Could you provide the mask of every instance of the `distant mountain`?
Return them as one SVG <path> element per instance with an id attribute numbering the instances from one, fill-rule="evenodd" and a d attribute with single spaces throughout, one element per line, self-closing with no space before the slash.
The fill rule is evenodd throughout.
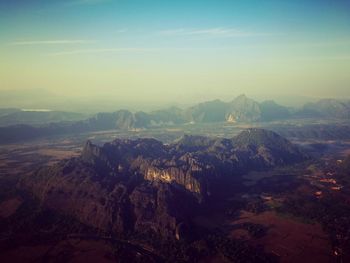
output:
<path id="1" fill-rule="evenodd" d="M 21 124 L 36 125 L 42 124 L 46 124 L 52 122 L 76 121 L 81 120 L 87 118 L 87 116 L 83 114 L 79 113 L 68 112 L 58 111 L 37 111 L 13 109 L 8 109 L 6 110 L 0 110 L 0 126 L 5 126 Z"/>
<path id="2" fill-rule="evenodd" d="M 269 121 L 284 118 L 289 116 L 289 112 L 288 108 L 279 105 L 272 101 L 270 101 L 259 103 L 243 95 L 241 95 L 228 103 L 218 100 L 201 103 L 188 109 L 186 115 L 189 120 L 200 123 L 211 122 L 221 122 L 225 121 L 230 122 L 246 122 Z"/>
<path id="3" fill-rule="evenodd" d="M 292 109 L 278 104 L 271 100 L 266 101 L 259 103 L 243 95 L 241 95 L 230 102 L 225 102 L 217 100 L 201 103 L 188 109 L 186 115 L 188 120 L 200 123 L 213 122 L 221 122 L 225 121 L 230 122 L 266 122 L 278 120 L 285 120 L 293 118 L 317 118 L 342 119 L 346 120 L 350 119 L 350 101 L 343 101 L 332 99 L 324 99 L 314 103 L 307 103 L 300 109 Z"/>
<path id="4" fill-rule="evenodd" d="M 140 111 L 135 113 L 134 116 L 135 121 L 134 123 L 134 127 L 137 128 L 148 128 L 153 127 L 168 126 L 182 124 L 186 122 L 185 116 L 184 115 L 184 111 L 176 107 L 172 107 L 167 109 L 154 111 L 147 113 Z"/>
<path id="5" fill-rule="evenodd" d="M 255 101 L 249 98 L 244 95 L 240 95 L 231 102 L 228 105 L 228 107 L 225 118 L 227 121 L 238 122 L 253 122 L 262 120 L 260 104 Z"/>
<path id="6" fill-rule="evenodd" d="M 5 116 L 12 113 L 21 111 L 20 109 L 14 108 L 0 108 L 0 117 Z"/>
<path id="7" fill-rule="evenodd" d="M 225 117 L 227 110 L 227 103 L 223 102 L 219 100 L 212 100 L 214 101 L 210 101 L 198 104 L 186 110 L 186 116 L 188 121 L 202 123 L 218 122 L 225 121 Z"/>
<path id="8" fill-rule="evenodd" d="M 290 118 L 292 115 L 291 111 L 286 107 L 280 105 L 271 100 L 269 100 L 263 102 L 259 104 L 261 113 L 261 119 L 265 121 L 281 120 Z"/>
<path id="9" fill-rule="evenodd" d="M 227 182 L 248 171 L 266 169 L 280 165 L 291 164 L 305 160 L 306 156 L 294 145 L 273 132 L 259 129 L 250 129 L 231 139 L 219 139 L 196 136 L 185 136 L 173 144 L 165 145 L 154 139 L 122 140 L 118 139 L 101 147 L 87 141 L 80 157 L 63 161 L 51 167 L 43 168 L 33 175 L 23 178 L 21 185 L 35 195 L 44 206 L 73 217 L 86 224 L 103 231 L 115 234 L 135 232 L 135 233 L 154 234 L 174 238 L 179 235 L 179 228 L 184 225 L 189 225 L 194 214 L 198 207 L 209 199 L 221 194 L 225 189 Z"/>
<path id="10" fill-rule="evenodd" d="M 135 120 L 134 115 L 129 111 L 125 110 L 121 110 L 116 112 L 110 113 L 99 113 L 92 117 L 86 120 L 75 123 L 77 127 L 72 126 L 72 127 L 74 131 L 74 128 L 85 127 L 89 130 L 93 131 L 98 130 L 120 129 L 124 129 L 126 130 L 130 129 L 134 127 Z"/>
<path id="11" fill-rule="evenodd" d="M 119 130 L 146 129 L 156 127 L 164 127 L 189 123 L 213 123 L 217 122 L 240 123 L 270 122 L 278 120 L 303 119 L 307 118 L 322 119 L 326 118 L 331 119 L 341 119 L 348 120 L 350 117 L 350 102 L 345 102 L 329 99 L 305 105 L 302 109 L 294 110 L 280 105 L 271 100 L 259 103 L 243 95 L 241 95 L 230 102 L 225 102 L 218 100 L 208 101 L 183 110 L 175 107 L 146 113 L 141 111 L 134 113 L 127 110 L 120 110 L 115 112 L 105 113 L 99 113 L 94 116 L 84 120 L 75 120 L 83 116 L 70 113 L 54 112 L 29 112 L 16 111 L 0 117 L 0 125 L 6 125 L 6 127 L 0 127 L 0 143 L 6 143 L 52 135 L 61 134 L 77 134 L 83 132 L 97 131 L 119 129 Z M 7 125 L 11 123 L 22 123 L 19 125 Z M 44 124 L 39 124 L 34 128 L 33 122 Z M 61 119 L 66 121 L 57 121 Z M 312 135 L 310 132 L 307 136 Z"/>
<path id="12" fill-rule="evenodd" d="M 314 103 L 308 103 L 304 105 L 302 109 L 296 112 L 296 116 L 299 117 L 304 117 L 308 118 L 313 117 L 320 118 L 318 117 L 325 118 L 348 119 L 350 119 L 350 101 L 341 101 L 333 99 L 323 99 L 319 101 Z"/>
<path id="13" fill-rule="evenodd" d="M 53 122 L 36 126 L 23 124 L 0 127 L 0 143 L 8 143 L 43 137 L 43 136 L 47 136 L 63 134 L 77 134 L 85 132 L 118 129 L 122 129 L 127 130 L 133 128 L 135 121 L 134 116 L 131 112 L 124 110 L 111 113 L 99 113 L 94 116 L 84 120 L 77 121 Z"/>

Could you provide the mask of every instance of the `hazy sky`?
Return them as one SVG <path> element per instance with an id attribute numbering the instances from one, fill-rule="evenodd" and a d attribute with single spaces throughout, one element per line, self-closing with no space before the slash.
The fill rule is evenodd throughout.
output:
<path id="1" fill-rule="evenodd" d="M 59 98 L 69 97 L 72 101 L 106 100 L 124 103 L 156 104 L 175 103 L 183 104 L 217 98 L 228 100 L 242 93 L 257 98 L 332 97 L 350 97 L 350 1 L 324 0 L 245 1 L 223 0 L 200 1 L 182 0 L 171 1 L 133 0 L 62 0 L 58 1 L 0 0 L 0 91 L 42 90 Z M 35 106 L 38 95 L 29 98 Z"/>

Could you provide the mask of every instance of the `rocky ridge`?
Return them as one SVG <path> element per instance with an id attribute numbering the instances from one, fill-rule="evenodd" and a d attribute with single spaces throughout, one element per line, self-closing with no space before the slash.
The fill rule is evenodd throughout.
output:
<path id="1" fill-rule="evenodd" d="M 303 161 L 305 157 L 298 148 L 285 139 L 273 132 L 259 129 L 248 129 L 232 139 L 210 138 L 198 136 L 185 136 L 172 144 L 165 145 L 154 139 L 123 140 L 119 139 L 101 146 L 95 145 L 88 140 L 85 145 L 81 156 L 61 162 L 51 167 L 42 168 L 34 176 L 24 178 L 21 184 L 38 198 L 42 204 L 52 209 L 71 216 L 88 225 L 109 233 L 151 233 L 163 236 L 174 237 L 178 226 L 190 224 L 192 216 L 201 205 L 221 191 L 224 184 L 247 171 L 266 169 L 279 165 L 283 165 Z"/>

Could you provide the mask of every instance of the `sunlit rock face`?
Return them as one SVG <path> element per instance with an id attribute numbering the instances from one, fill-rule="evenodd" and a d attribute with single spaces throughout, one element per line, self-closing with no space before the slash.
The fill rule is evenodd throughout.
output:
<path id="1" fill-rule="evenodd" d="M 230 123 L 236 123 L 236 117 L 232 114 L 228 114 L 227 118 L 226 116 L 226 121 Z"/>
<path id="2" fill-rule="evenodd" d="M 261 109 L 259 103 L 249 98 L 248 98 L 244 95 L 240 95 L 231 102 L 228 105 L 227 113 L 226 116 L 233 116 L 235 120 L 235 121 L 246 122 L 251 122 L 260 121 L 261 119 Z"/>
<path id="3" fill-rule="evenodd" d="M 85 145 L 81 156 L 62 161 L 54 166 L 41 169 L 31 177 L 26 177 L 21 184 L 32 192 L 45 206 L 76 218 L 82 222 L 103 231 L 117 233 L 143 232 L 151 231 L 159 235 L 175 237 L 175 231 L 179 237 L 179 224 L 184 226 L 198 206 L 203 202 L 219 193 L 226 181 L 250 170 L 266 169 L 278 165 L 282 165 L 302 161 L 305 157 L 298 148 L 282 137 L 272 132 L 258 129 L 250 129 L 231 139 L 215 139 L 198 136 L 185 136 L 172 144 L 166 145 L 154 139 L 118 140 L 98 146 L 88 141 Z"/>
<path id="4" fill-rule="evenodd" d="M 154 167 L 150 167 L 145 174 L 144 178 L 147 180 L 153 181 L 158 180 L 167 183 L 171 183 L 173 182 L 178 184 L 182 186 L 187 190 L 194 193 L 202 194 L 201 191 L 200 182 L 192 175 L 190 171 L 184 171 L 181 169 L 173 167 L 162 170 Z"/>

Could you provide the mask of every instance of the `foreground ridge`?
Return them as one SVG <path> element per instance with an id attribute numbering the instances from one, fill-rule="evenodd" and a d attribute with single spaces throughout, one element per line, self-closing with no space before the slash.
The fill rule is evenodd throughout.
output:
<path id="1" fill-rule="evenodd" d="M 209 200 L 222 194 L 228 183 L 233 181 L 242 174 L 250 170 L 260 170 L 303 161 L 306 157 L 297 147 L 284 138 L 273 132 L 260 129 L 248 129 L 232 139 L 212 138 L 186 135 L 172 144 L 166 145 L 154 139 L 121 140 L 121 138 L 100 147 L 87 140 L 80 157 L 68 159 L 53 166 L 41 169 L 31 178 L 24 179 L 22 183 L 28 189 L 46 206 L 72 216 L 84 223 L 107 232 L 118 233 L 152 231 L 158 235 L 174 238 L 184 225 L 189 225 L 194 212 Z"/>

